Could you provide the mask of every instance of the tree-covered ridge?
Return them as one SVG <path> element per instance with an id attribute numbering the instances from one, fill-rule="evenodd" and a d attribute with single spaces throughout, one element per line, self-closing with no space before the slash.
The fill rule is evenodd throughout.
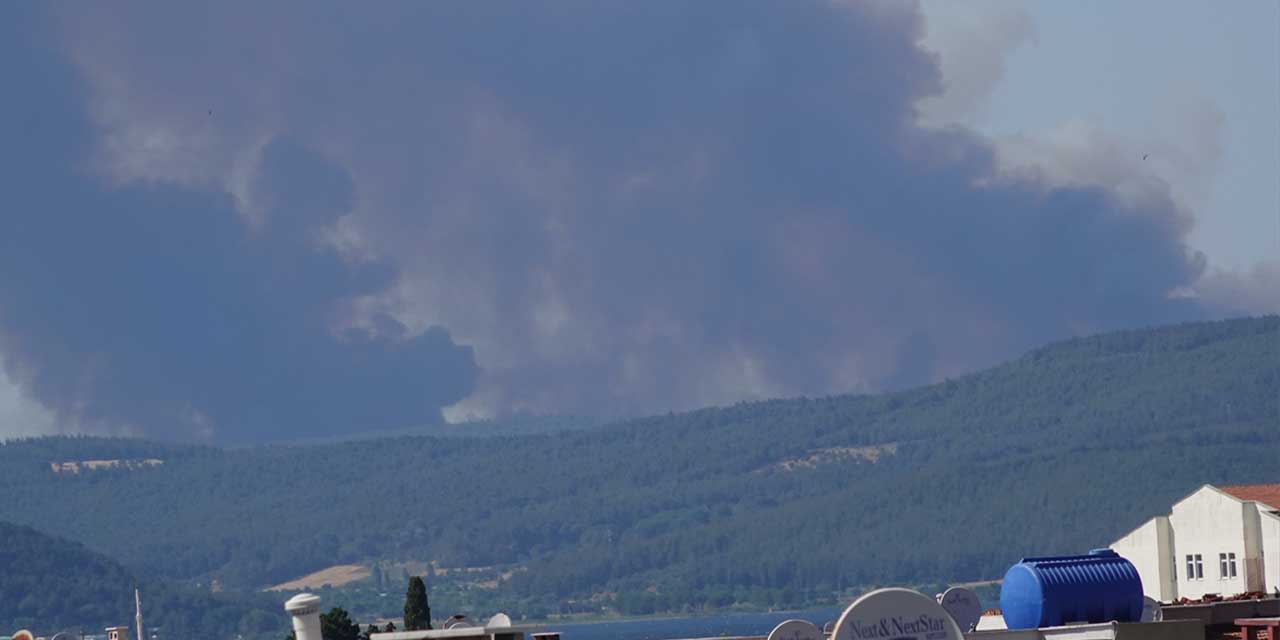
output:
<path id="1" fill-rule="evenodd" d="M 24 627 L 36 627 L 38 631 L 55 631 L 78 625 L 97 627 L 109 622 L 123 624 L 131 619 L 130 610 L 135 580 L 124 568 L 102 556 L 91 552 L 76 543 L 53 539 L 29 527 L 0 523 L 0 580 L 0 629 L 11 631 Z"/>
<path id="2" fill-rule="evenodd" d="M 147 628 L 159 628 L 168 637 L 221 637 L 270 635 L 287 625 L 287 620 L 273 599 L 223 596 L 191 588 L 178 587 L 154 580 L 138 581 L 130 572 L 115 562 L 76 543 L 49 536 L 28 527 L 0 522 L 0 605 L 0 634 L 27 627 L 39 635 L 50 636 L 61 630 L 81 630 L 89 634 L 100 633 L 105 626 L 134 625 L 133 588 L 142 589 Z"/>
<path id="3" fill-rule="evenodd" d="M 570 431 L 584 430 L 602 425 L 601 421 L 578 416 L 566 415 L 543 416 L 518 414 L 495 419 L 472 420 L 455 423 L 421 425 L 391 430 L 383 430 L 333 436 L 328 436 L 276 443 L 286 445 L 305 445 L 328 444 L 399 437 L 425 437 L 458 438 L 499 437 L 555 434 Z"/>
<path id="4" fill-rule="evenodd" d="M 640 419 L 588 430 L 541 435 L 476 438 L 401 437 L 311 446 L 277 446 L 235 450 L 175 447 L 168 455 L 177 462 L 144 471 L 61 476 L 43 473 L 0 474 L 0 517 L 30 522 L 43 509 L 72 536 L 148 575 L 252 587 L 275 583 L 333 564 L 380 559 L 434 561 L 445 567 L 496 567 L 497 585 L 469 592 L 508 611 L 551 612 L 605 602 L 633 612 L 748 603 L 773 606 L 813 603 L 866 585 L 994 578 L 1022 555 L 1069 552 L 1105 545 L 1202 483 L 1275 481 L 1280 450 L 1280 318 L 1272 316 L 1105 334 L 1051 345 L 991 370 L 900 393 L 768 401 Z M 851 455 L 777 474 L 756 471 L 820 452 L 889 446 L 876 461 Z M 45 464 L 64 441 L 39 440 L 0 447 L 0 459 Z M 78 455 L 91 458 L 92 439 L 74 441 Z"/>
<path id="5" fill-rule="evenodd" d="M 119 437 L 109 438 L 78 435 L 53 436 L 22 438 L 0 441 L 0 468 L 17 473 L 37 473 L 49 470 L 50 463 L 92 460 L 137 460 L 156 459 L 167 461 L 218 454 L 218 449 L 183 444 L 159 442 Z"/>

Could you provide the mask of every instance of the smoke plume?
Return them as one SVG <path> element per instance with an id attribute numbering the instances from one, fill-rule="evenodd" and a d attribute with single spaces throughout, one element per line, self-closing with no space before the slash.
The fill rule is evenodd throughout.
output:
<path id="1" fill-rule="evenodd" d="M 240 439 L 423 422 L 440 417 L 526 411 L 628 415 L 777 395 L 868 391 L 923 383 L 997 362 L 1041 342 L 1079 333 L 1204 317 L 1201 302 L 1174 294 L 1195 284 L 1206 262 L 1184 243 L 1192 216 L 1158 185 L 1134 198 L 1103 186 L 1065 186 L 999 172 L 992 143 L 964 129 L 921 127 L 916 104 L 941 90 L 937 60 L 920 47 L 921 19 L 907 3 L 409 3 L 210 6 L 198 14 L 169 3 L 66 7 L 18 21 L 48 23 L 53 51 L 39 51 L 45 71 L 27 68 L 37 41 L 4 44 L 22 99 L 2 107 L 6 131 L 27 136 L 6 152 L 5 234 L 0 262 L 0 351 L 13 379 L 66 422 L 128 426 L 152 435 L 206 429 Z"/>

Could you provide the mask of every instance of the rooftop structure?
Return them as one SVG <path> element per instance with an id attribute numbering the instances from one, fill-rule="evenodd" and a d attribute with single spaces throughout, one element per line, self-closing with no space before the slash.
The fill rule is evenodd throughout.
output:
<path id="1" fill-rule="evenodd" d="M 1204 624 L 1195 620 L 1174 620 L 1172 621 L 1148 622 L 1075 624 L 1065 626 L 1012 630 L 978 630 L 966 634 L 966 640 L 1205 640 Z"/>
<path id="2" fill-rule="evenodd" d="M 472 626 L 464 622 L 456 622 L 448 628 L 443 629 L 374 633 L 370 635 L 370 640 L 412 640 L 461 639 L 466 638 L 490 640 L 524 640 L 525 634 L 540 627 L 513 625 L 509 617 L 503 613 L 498 613 L 482 626 Z"/>

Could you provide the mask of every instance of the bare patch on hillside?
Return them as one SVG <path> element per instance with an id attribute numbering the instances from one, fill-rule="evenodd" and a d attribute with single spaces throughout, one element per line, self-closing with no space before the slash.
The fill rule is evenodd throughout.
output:
<path id="1" fill-rule="evenodd" d="M 389 584 L 398 584 L 413 576 L 421 576 L 429 580 L 442 580 L 457 586 L 493 590 L 510 580 L 516 573 L 525 571 L 527 567 L 506 565 L 455 567 L 444 567 L 433 561 L 391 561 L 383 560 L 376 563 Z M 264 591 L 288 591 L 321 588 L 326 585 L 336 588 L 372 578 L 372 566 L 349 564 L 332 566 L 296 579 L 265 588 Z"/>
<path id="2" fill-rule="evenodd" d="M 811 450 L 804 456 L 780 461 L 753 471 L 757 475 L 776 473 L 786 473 L 816 468 L 822 465 L 849 462 L 862 462 L 874 464 L 878 462 L 884 457 L 896 454 L 898 447 L 898 443 L 885 443 L 887 444 L 858 447 L 835 447 Z"/>
<path id="3" fill-rule="evenodd" d="M 54 474 L 78 474 L 82 472 L 120 469 L 129 470 L 138 470 L 163 465 L 165 460 L 151 458 L 146 459 L 129 460 L 117 459 L 50 462 L 50 467 Z"/>
<path id="4" fill-rule="evenodd" d="M 350 564 L 348 565 L 336 565 L 287 582 L 281 583 L 264 589 L 264 591 L 288 591 L 308 589 L 319 589 L 326 585 L 337 587 L 369 578 L 371 574 L 367 566 Z"/>

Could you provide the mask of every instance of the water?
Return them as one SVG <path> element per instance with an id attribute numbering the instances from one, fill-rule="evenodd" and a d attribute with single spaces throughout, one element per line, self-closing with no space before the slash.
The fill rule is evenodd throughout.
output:
<path id="1" fill-rule="evenodd" d="M 563 640 L 659 640 L 679 638 L 707 638 L 725 635 L 730 636 L 754 635 L 765 636 L 781 621 L 794 618 L 808 620 L 821 628 L 826 622 L 836 619 L 843 609 L 838 608 L 816 610 L 747 614 L 716 615 L 680 618 L 646 619 L 570 624 L 546 624 L 545 631 L 561 631 Z"/>

